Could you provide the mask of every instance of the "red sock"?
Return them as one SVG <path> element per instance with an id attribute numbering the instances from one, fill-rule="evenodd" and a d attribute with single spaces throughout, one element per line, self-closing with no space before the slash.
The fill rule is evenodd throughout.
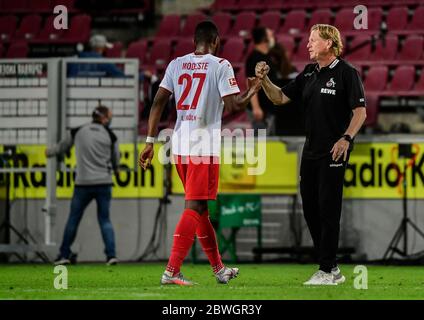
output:
<path id="1" fill-rule="evenodd" d="M 200 221 L 200 215 L 196 211 L 189 209 L 185 209 L 177 225 L 175 230 L 173 244 L 170 257 L 167 265 L 166 270 L 170 272 L 174 275 L 179 274 L 181 266 L 193 243 L 197 227 Z"/>
<path id="2" fill-rule="evenodd" d="M 219 251 L 215 231 L 210 221 L 208 211 L 205 211 L 200 217 L 200 222 L 197 228 L 196 233 L 197 237 L 202 245 L 203 250 L 207 256 L 209 260 L 211 266 L 215 274 L 222 269 L 223 265 Z"/>

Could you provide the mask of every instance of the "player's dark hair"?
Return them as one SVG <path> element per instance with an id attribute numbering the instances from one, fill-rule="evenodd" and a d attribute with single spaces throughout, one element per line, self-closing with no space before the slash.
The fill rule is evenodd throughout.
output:
<path id="1" fill-rule="evenodd" d="M 264 42 L 267 41 L 267 32 L 265 27 L 257 27 L 253 29 L 251 33 L 254 44 L 256 45 Z"/>
<path id="2" fill-rule="evenodd" d="M 92 117 L 93 121 L 98 122 L 100 122 L 102 117 L 107 117 L 109 113 L 109 108 L 105 107 L 107 106 L 100 105 L 95 108 L 92 113 Z"/>
<path id="3" fill-rule="evenodd" d="M 218 30 L 218 29 L 214 23 L 210 21 L 205 21 L 198 23 L 195 30 L 194 39 L 195 43 L 203 43 L 210 44 L 214 42 L 219 35 Z"/>

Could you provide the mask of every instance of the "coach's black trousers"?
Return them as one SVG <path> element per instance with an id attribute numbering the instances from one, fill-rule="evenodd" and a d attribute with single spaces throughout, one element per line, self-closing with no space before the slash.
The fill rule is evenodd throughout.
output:
<path id="1" fill-rule="evenodd" d="M 327 156 L 319 159 L 310 159 L 302 158 L 300 173 L 300 188 L 305 219 L 311 234 L 316 254 L 318 258 L 321 270 L 325 272 L 330 272 L 332 268 L 336 266 L 336 255 L 338 247 L 344 177 L 345 169 L 348 161 L 339 160 L 338 163 L 332 160 L 331 153 Z"/>

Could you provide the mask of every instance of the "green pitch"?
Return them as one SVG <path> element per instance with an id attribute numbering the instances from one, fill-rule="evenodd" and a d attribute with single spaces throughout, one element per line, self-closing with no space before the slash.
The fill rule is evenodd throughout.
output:
<path id="1" fill-rule="evenodd" d="M 416 267 L 368 266 L 368 290 L 358 290 L 354 288 L 354 266 L 350 265 L 340 266 L 347 279 L 345 284 L 332 287 L 305 287 L 301 285 L 316 270 L 314 265 L 275 264 L 264 264 L 258 265 L 240 264 L 240 276 L 228 285 L 217 284 L 208 265 L 198 265 L 186 264 L 182 270 L 187 277 L 199 283 L 196 287 L 159 286 L 159 280 L 164 268 L 164 264 L 148 264 L 123 264 L 111 267 L 100 264 L 82 264 L 68 267 L 68 290 L 58 290 L 54 289 L 54 278 L 58 275 L 53 273 L 54 267 L 49 265 L 0 265 L 0 299 L 153 299 L 157 300 L 174 299 L 274 299 L 424 299 L 424 267 Z"/>

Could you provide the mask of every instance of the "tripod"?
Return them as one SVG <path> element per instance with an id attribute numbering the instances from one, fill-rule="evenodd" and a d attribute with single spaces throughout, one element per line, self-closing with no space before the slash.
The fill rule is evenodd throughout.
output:
<path id="1" fill-rule="evenodd" d="M 413 158 L 412 148 L 412 144 L 399 144 L 399 158 L 403 158 L 404 162 L 403 171 L 403 195 L 402 199 L 403 211 L 403 217 L 398 228 L 389 244 L 389 245 L 383 257 L 383 261 L 387 261 L 393 258 L 394 254 L 396 253 L 401 256 L 407 258 L 411 256 L 411 253 L 408 253 L 408 226 L 411 226 L 415 232 L 419 234 L 424 239 L 424 232 L 408 217 L 407 184 L 407 159 Z M 397 248 L 398 247 L 403 237 L 402 249 Z"/>
<path id="2" fill-rule="evenodd" d="M 156 214 L 152 235 L 148 244 L 145 250 L 141 256 L 136 260 L 139 262 L 143 261 L 147 258 L 152 255 L 157 258 L 157 252 L 161 244 L 165 243 L 166 229 L 167 205 L 172 202 L 169 197 L 171 193 L 171 172 L 172 168 L 171 164 L 166 164 L 165 167 L 164 190 L 164 194 L 162 198 L 159 199 L 159 205 Z"/>
<path id="3" fill-rule="evenodd" d="M 25 236 L 14 227 L 11 223 L 11 217 L 10 212 L 11 212 L 10 189 L 10 179 L 11 173 L 7 172 L 4 173 L 5 181 L 4 180 L 5 188 L 5 216 L 4 220 L 0 226 L 0 233 L 4 228 L 4 237 L 7 245 L 11 243 L 11 231 L 26 245 L 30 245 L 30 243 Z M 7 150 L 9 151 L 2 154 L 0 154 L 0 159 L 6 168 L 11 168 L 8 161 L 10 159 L 13 157 L 13 153 L 11 149 Z M 49 262 L 49 259 L 44 252 L 35 251 L 36 255 L 44 262 Z M 20 256 L 17 252 L 13 252 L 21 261 L 25 261 L 26 259 Z M 36 242 L 30 233 L 26 230 L 27 235 L 34 243 Z"/>

